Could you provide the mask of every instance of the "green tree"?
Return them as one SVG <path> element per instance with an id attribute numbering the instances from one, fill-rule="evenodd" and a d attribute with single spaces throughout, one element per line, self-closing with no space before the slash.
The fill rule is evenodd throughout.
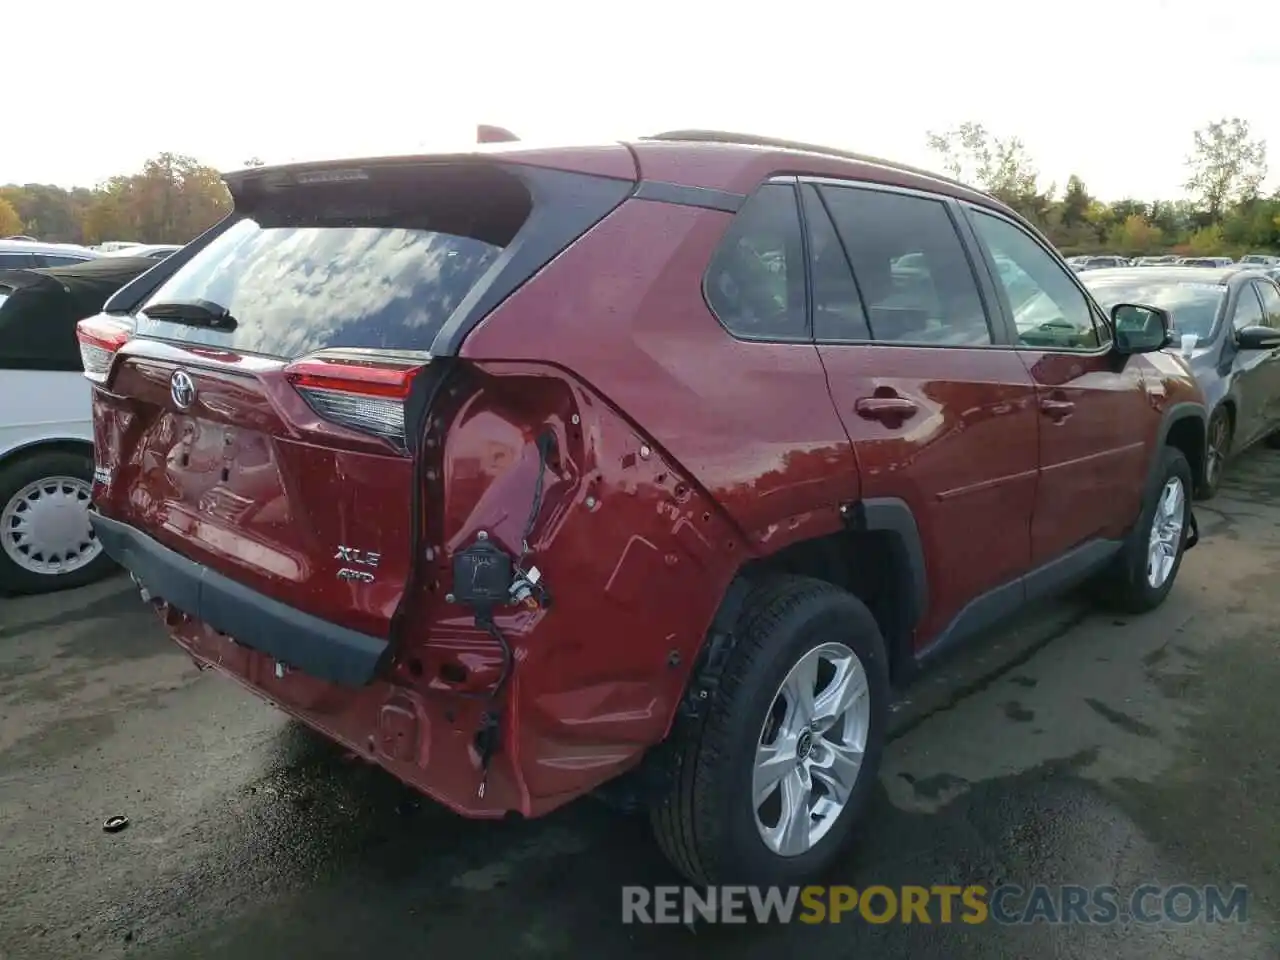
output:
<path id="1" fill-rule="evenodd" d="M 147 162 L 140 173 L 114 177 L 99 186 L 84 214 L 83 230 L 90 243 L 108 240 L 137 240 L 160 243 L 186 243 L 226 214 L 230 208 L 230 197 L 217 171 L 202 165 L 190 157 L 163 152 Z"/>
<path id="2" fill-rule="evenodd" d="M 1068 179 L 1065 191 L 1061 203 L 1061 210 L 1060 221 L 1065 227 L 1076 227 L 1086 222 L 1088 212 L 1094 201 L 1081 178 L 1073 174 Z"/>
<path id="3" fill-rule="evenodd" d="M 1005 138 L 994 136 L 981 123 L 965 122 L 955 128 L 939 133 L 928 130 L 926 137 L 928 148 L 939 156 L 944 170 L 956 179 L 972 184 L 990 193 L 1020 196 L 1035 192 L 1038 173 L 1022 141 L 1016 137 Z"/>
<path id="4" fill-rule="evenodd" d="M 1194 133 L 1194 148 L 1186 162 L 1190 172 L 1186 187 L 1199 201 L 1211 221 L 1218 221 L 1231 203 L 1256 197 L 1267 172 L 1267 152 L 1265 140 L 1253 138 L 1247 121 L 1236 117 L 1217 121 Z"/>
<path id="5" fill-rule="evenodd" d="M 1150 224 L 1140 213 L 1132 212 L 1108 234 L 1108 245 L 1118 253 L 1131 256 L 1149 253 L 1161 247 L 1163 238 L 1160 229 Z"/>
<path id="6" fill-rule="evenodd" d="M 25 225 L 25 232 L 51 242 L 80 242 L 81 198 L 75 193 L 54 185 L 38 184 L 12 185 L 0 188 L 0 195 L 12 205 Z"/>
<path id="7" fill-rule="evenodd" d="M 21 234 L 24 229 L 24 224 L 13 204 L 6 198 L 0 196 L 0 237 Z"/>
<path id="8" fill-rule="evenodd" d="M 1053 187 L 1041 192 L 1038 186 L 1038 172 L 1021 138 L 993 136 L 981 123 L 966 122 L 953 129 L 939 133 L 930 131 L 926 134 L 927 145 L 940 159 L 943 169 L 956 179 L 969 183 L 997 198 L 1022 214 L 1042 228 L 1046 228 L 1052 223 Z"/>
<path id="9" fill-rule="evenodd" d="M 1215 224 L 1196 230 L 1189 238 L 1186 245 L 1190 254 L 1207 256 L 1220 254 L 1224 245 L 1223 229 Z"/>

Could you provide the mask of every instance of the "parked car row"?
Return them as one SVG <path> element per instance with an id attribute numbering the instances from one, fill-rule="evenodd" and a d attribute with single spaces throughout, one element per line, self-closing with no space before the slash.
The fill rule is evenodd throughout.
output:
<path id="1" fill-rule="evenodd" d="M 1136 296 L 1104 308 L 1040 233 L 1006 206 L 957 182 L 877 159 L 804 144 L 697 130 L 587 149 L 505 146 L 492 152 L 255 168 L 227 177 L 235 212 L 188 248 L 130 281 L 78 327 L 83 369 L 94 390 L 93 530 L 103 550 L 129 570 L 181 648 L 467 817 L 539 816 L 606 784 L 645 803 L 662 850 L 692 882 L 801 883 L 820 874 L 843 847 L 873 792 L 886 739 L 892 684 L 1031 601 L 1087 582 L 1110 604 L 1137 613 L 1162 604 L 1197 533 L 1191 495 L 1205 481 L 1208 411 L 1189 366 L 1170 346 L 1171 311 Z"/>
<path id="2" fill-rule="evenodd" d="M 1148 256 L 1130 258 L 1114 255 L 1087 255 L 1067 258 L 1067 262 L 1075 272 L 1083 272 L 1089 270 L 1136 266 L 1141 267 L 1180 265 L 1188 266 L 1217 268 L 1229 266 L 1237 262 L 1229 257 L 1182 257 L 1174 255 Z M 1244 265 L 1280 269 L 1280 257 L 1264 254 L 1249 254 L 1241 258 L 1237 263 Z"/>

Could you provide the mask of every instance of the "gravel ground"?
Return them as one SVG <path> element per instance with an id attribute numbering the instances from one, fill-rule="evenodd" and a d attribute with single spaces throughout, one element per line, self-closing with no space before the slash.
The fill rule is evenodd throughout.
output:
<path id="1" fill-rule="evenodd" d="M 170 645 L 123 578 L 62 595 L 0 603 L 0 958 L 149 957 L 208 958 L 347 957 L 391 950 L 446 957 L 570 957 L 760 958 L 819 950 L 833 957 L 972 958 L 1274 958 L 1280 955 L 1280 749 L 1271 733 L 1280 722 L 1280 666 L 1274 629 L 1280 609 L 1280 453 L 1260 451 L 1237 463 L 1220 497 L 1198 509 L 1204 540 L 1185 562 L 1177 589 L 1163 608 L 1144 618 L 1117 621 L 1073 600 L 1036 610 L 1008 630 L 968 650 L 905 692 L 868 826 L 830 881 L 858 886 L 944 883 L 1249 885 L 1248 923 L 1142 926 L 912 924 L 683 928 L 622 925 L 620 885 L 674 883 L 641 822 L 586 799 L 539 822 L 472 823 L 420 800 L 385 774 L 341 754 L 217 675 L 200 673 Z M 119 812 L 133 821 L 122 834 L 103 834 L 101 820 Z"/>

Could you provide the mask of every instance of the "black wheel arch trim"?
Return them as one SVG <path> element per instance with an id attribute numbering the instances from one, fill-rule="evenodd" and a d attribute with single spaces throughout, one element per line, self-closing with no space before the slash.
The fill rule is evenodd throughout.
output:
<path id="1" fill-rule="evenodd" d="M 1168 445 L 1169 435 L 1176 424 L 1190 420 L 1198 421 L 1200 446 L 1200 463 L 1194 466 L 1194 483 L 1199 484 L 1204 481 L 1207 461 L 1207 431 L 1209 416 L 1204 405 L 1198 402 L 1184 401 L 1169 406 L 1164 412 L 1158 429 L 1156 445 L 1152 452 L 1147 483 L 1152 484 L 1156 482 L 1161 462 L 1159 451 Z"/>
<path id="2" fill-rule="evenodd" d="M 93 442 L 87 439 L 68 436 L 58 436 L 33 439 L 14 446 L 0 453 L 0 468 L 15 461 L 24 459 L 44 453 L 65 452 L 73 452 L 83 454 L 92 459 L 94 450 Z"/>
<path id="3" fill-rule="evenodd" d="M 918 526 L 911 507 L 901 498 L 879 497 L 860 500 L 841 508 L 851 530 L 884 533 L 889 534 L 898 567 L 908 578 L 904 627 L 909 633 L 918 625 L 928 607 L 929 591 L 925 553 Z"/>

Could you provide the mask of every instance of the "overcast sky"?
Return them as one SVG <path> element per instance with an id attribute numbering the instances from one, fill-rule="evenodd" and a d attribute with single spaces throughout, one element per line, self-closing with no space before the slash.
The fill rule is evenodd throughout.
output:
<path id="1" fill-rule="evenodd" d="M 506 126 L 528 141 L 614 139 L 691 126 L 755 132 L 828 143 L 936 168 L 924 135 L 971 119 L 1024 140 L 1047 183 L 1077 172 L 1102 198 L 1177 196 L 1194 128 L 1224 116 L 1240 116 L 1276 146 L 1274 166 L 1280 174 L 1280 49 L 1275 24 L 1255 7 L 1174 0 L 1072 0 L 1066 3 L 999 0 L 791 3 L 646 0 L 642 3 L 361 1 L 339 4 L 233 0 L 187 6 L 150 0 L 65 0 L 54 6 L 8 2 L 0 29 L 8 111 L 0 131 L 0 181 L 90 185 L 167 149 L 226 170 L 255 155 L 269 161 L 440 148 L 471 140 L 478 121 Z"/>

